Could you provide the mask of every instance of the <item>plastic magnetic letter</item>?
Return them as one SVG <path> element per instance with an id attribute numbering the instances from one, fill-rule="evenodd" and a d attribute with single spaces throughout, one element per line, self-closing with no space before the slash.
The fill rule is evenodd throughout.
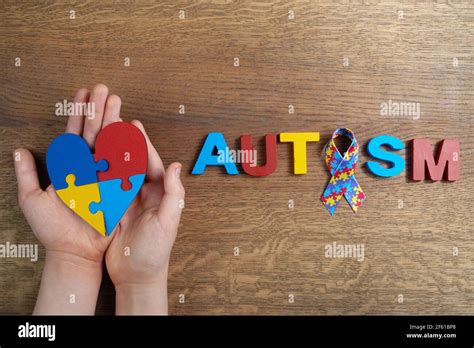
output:
<path id="1" fill-rule="evenodd" d="M 294 174 L 306 174 L 307 170 L 306 157 L 306 142 L 316 142 L 320 140 L 319 132 L 296 132 L 294 133 L 280 133 L 280 142 L 293 142 L 294 164 Z"/>
<path id="2" fill-rule="evenodd" d="M 425 162 L 429 179 L 436 181 L 442 180 L 444 173 L 446 173 L 446 179 L 449 181 L 455 181 L 459 179 L 460 175 L 460 145 L 458 140 L 454 139 L 446 139 L 441 142 L 439 146 L 436 161 L 435 161 L 430 141 L 427 139 L 413 139 L 412 148 L 413 180 L 417 181 L 425 179 Z"/>
<path id="3" fill-rule="evenodd" d="M 371 139 L 367 146 L 367 151 L 373 158 L 392 163 L 391 166 L 387 168 L 383 166 L 379 163 L 374 161 L 368 161 L 366 165 L 369 171 L 378 176 L 385 177 L 391 177 L 400 174 L 405 168 L 405 162 L 402 156 L 386 151 L 380 147 L 385 144 L 394 150 L 401 150 L 405 148 L 404 143 L 398 138 L 388 135 L 381 135 Z"/>
<path id="4" fill-rule="evenodd" d="M 252 142 L 252 135 L 242 135 L 240 139 L 241 139 L 241 148 L 243 154 L 246 154 L 246 160 L 241 162 L 242 167 L 244 172 L 252 176 L 265 176 L 270 174 L 274 172 L 277 166 L 277 134 L 268 134 L 265 136 L 266 150 L 266 161 L 265 165 L 260 166 L 256 166 L 256 162 L 257 160 Z"/>
<path id="5" fill-rule="evenodd" d="M 235 175 L 239 174 L 233 158 L 229 155 L 229 149 L 223 134 L 219 132 L 212 132 L 214 133 L 209 133 L 202 148 L 191 174 L 203 174 L 207 166 L 224 166 L 228 175 Z M 217 149 L 218 155 L 213 155 L 214 149 Z M 223 156 L 224 153 L 227 156 Z"/>

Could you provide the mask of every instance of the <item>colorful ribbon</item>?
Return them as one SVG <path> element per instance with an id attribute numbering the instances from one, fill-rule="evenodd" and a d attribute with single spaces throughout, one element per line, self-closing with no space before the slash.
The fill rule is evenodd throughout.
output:
<path id="1" fill-rule="evenodd" d="M 350 129 L 344 128 L 337 128 L 333 134 L 331 139 L 326 145 L 324 150 L 325 154 L 325 162 L 332 176 L 321 198 L 324 205 L 331 215 L 333 215 L 343 195 L 355 213 L 361 204 L 365 199 L 365 195 L 355 177 L 355 172 L 358 159 L 359 150 L 359 146 L 354 134 Z M 340 136 L 347 136 L 353 141 L 347 151 L 342 156 L 337 148 L 333 140 Z"/>

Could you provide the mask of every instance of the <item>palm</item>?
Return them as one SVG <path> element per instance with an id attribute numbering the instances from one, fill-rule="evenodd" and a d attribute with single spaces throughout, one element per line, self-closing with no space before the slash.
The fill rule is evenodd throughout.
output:
<path id="1" fill-rule="evenodd" d="M 106 261 L 109 273 L 114 284 L 120 284 L 126 281 L 136 283 L 153 282 L 156 275 L 155 270 L 166 265 L 175 237 L 175 233 L 167 233 L 163 228 L 156 213 L 158 210 L 164 193 L 163 184 L 159 182 L 149 182 L 144 184 L 141 190 L 113 233 L 113 238 L 106 255 Z"/>
<path id="2" fill-rule="evenodd" d="M 45 191 L 27 198 L 22 205 L 26 217 L 28 221 L 33 228 L 34 233 L 47 250 L 52 250 L 76 255 L 94 261 L 100 261 L 105 250 L 110 242 L 110 239 L 102 236 L 64 204 L 57 195 L 52 186 L 49 186 Z"/>

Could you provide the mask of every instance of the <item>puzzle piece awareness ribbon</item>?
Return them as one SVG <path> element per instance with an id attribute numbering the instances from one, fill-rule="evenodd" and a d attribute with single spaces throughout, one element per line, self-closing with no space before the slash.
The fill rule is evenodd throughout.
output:
<path id="1" fill-rule="evenodd" d="M 361 204 L 365 199 L 365 195 L 355 177 L 355 172 L 358 159 L 359 150 L 359 146 L 354 134 L 350 129 L 344 128 L 337 128 L 334 132 L 330 140 L 325 146 L 324 151 L 326 164 L 332 176 L 321 198 L 324 205 L 331 215 L 333 215 L 343 195 L 355 213 Z M 351 144 L 346 152 L 342 156 L 337 148 L 333 140 L 340 136 L 346 136 L 352 140 Z"/>

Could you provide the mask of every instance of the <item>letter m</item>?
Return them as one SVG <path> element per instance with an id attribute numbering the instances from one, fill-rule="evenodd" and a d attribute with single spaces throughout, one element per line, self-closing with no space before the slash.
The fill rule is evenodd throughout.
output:
<path id="1" fill-rule="evenodd" d="M 425 180 L 426 171 L 428 171 L 428 178 L 434 181 L 442 180 L 443 176 L 449 181 L 455 181 L 459 179 L 460 175 L 460 145 L 458 140 L 445 139 L 440 143 L 435 161 L 430 141 L 427 139 L 414 139 L 412 146 L 412 160 L 413 180 L 418 181 Z"/>

